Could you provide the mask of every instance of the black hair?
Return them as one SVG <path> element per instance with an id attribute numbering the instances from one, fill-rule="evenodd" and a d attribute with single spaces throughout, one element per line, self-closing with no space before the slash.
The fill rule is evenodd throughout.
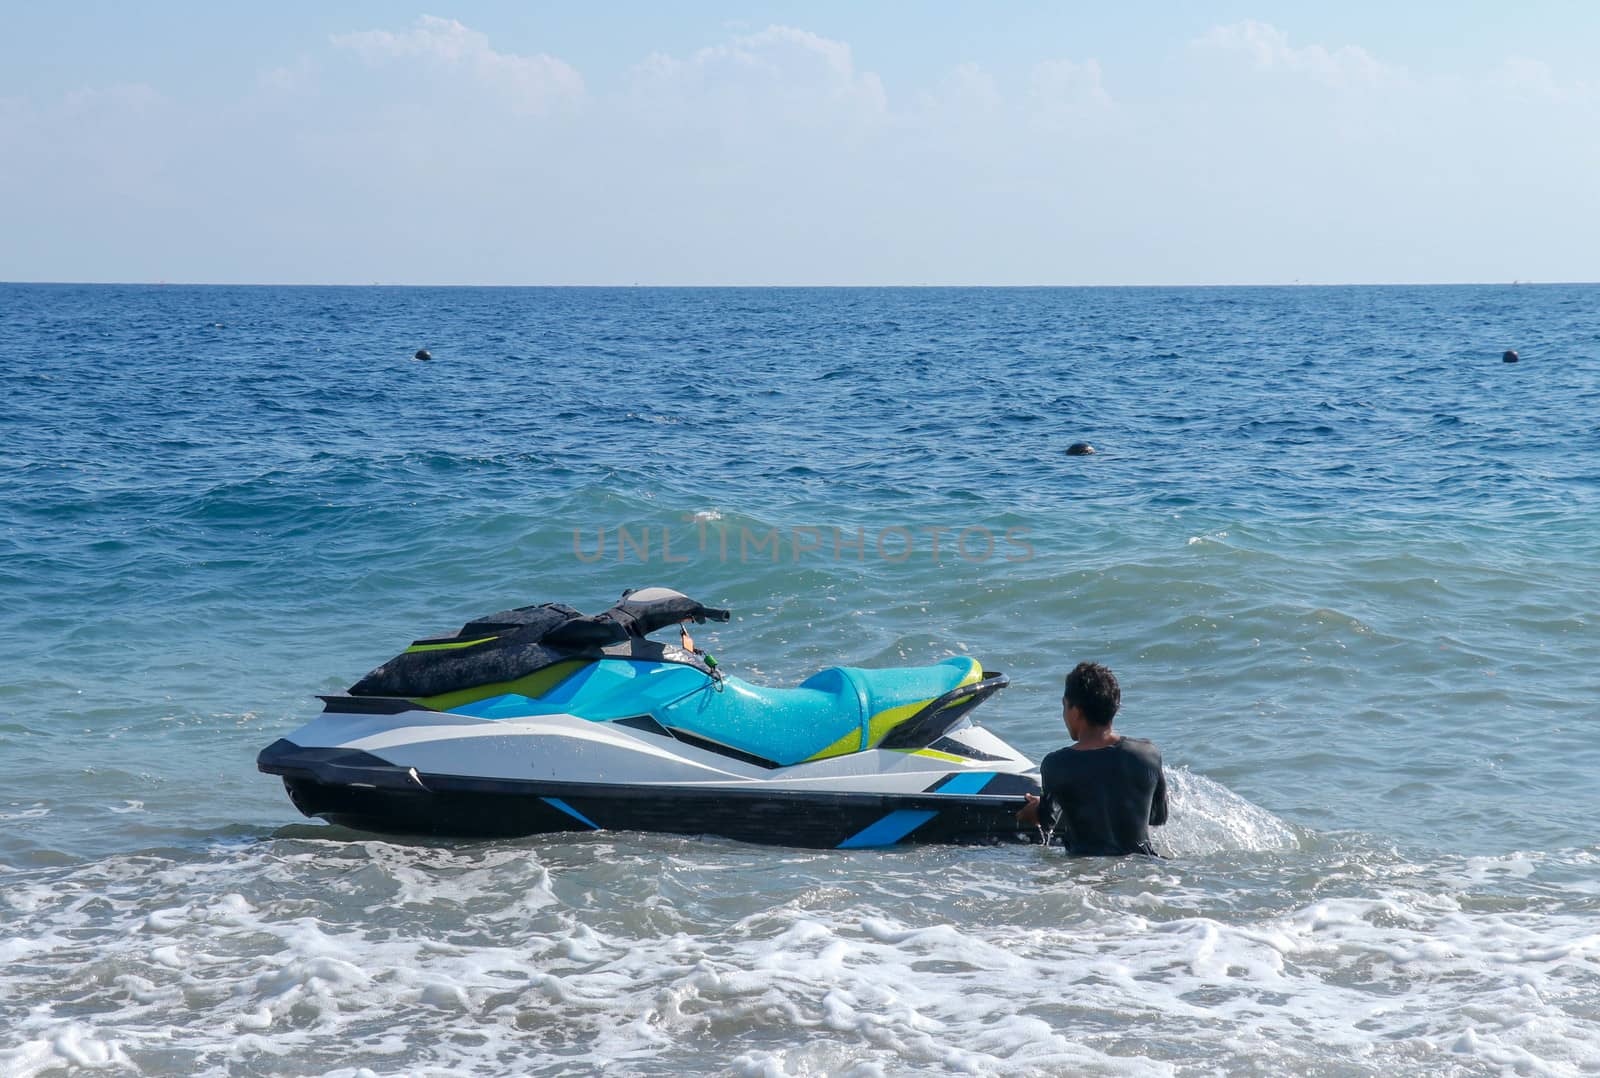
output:
<path id="1" fill-rule="evenodd" d="M 1082 713 L 1085 721 L 1094 726 L 1110 727 L 1120 706 L 1121 698 L 1120 687 L 1114 674 L 1106 667 L 1097 663 L 1081 662 L 1066 677 L 1064 699 L 1068 706 L 1076 706 Z"/>

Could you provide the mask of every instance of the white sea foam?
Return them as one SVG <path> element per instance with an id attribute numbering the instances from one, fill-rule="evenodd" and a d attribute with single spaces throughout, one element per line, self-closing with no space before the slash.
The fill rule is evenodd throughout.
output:
<path id="1" fill-rule="evenodd" d="M 1213 780 L 1179 767 L 1167 769 L 1169 804 L 1169 822 L 1156 833 L 1159 848 L 1175 856 L 1199 856 L 1226 850 L 1264 851 L 1295 849 L 1299 843 L 1294 829 L 1276 816 L 1244 799 Z"/>
<path id="2" fill-rule="evenodd" d="M 221 848 L 191 861 L 135 856 L 39 874 L 6 893 L 7 939 L 0 950 L 0 1071 L 29 1076 L 74 1067 L 150 1072 L 291 1069 L 305 1073 L 550 1073 L 599 1067 L 746 1074 L 1172 1074 L 1205 1059 L 1208 1067 L 1422 1074 L 1448 1070 L 1565 1073 L 1600 1067 L 1600 945 L 1586 888 L 1574 896 L 1559 881 L 1593 872 L 1593 854 L 1457 860 L 1435 868 L 1339 847 L 1308 853 L 1288 829 L 1215 785 L 1180 771 L 1173 774 L 1179 859 L 1074 862 L 1038 848 L 798 854 L 722 843 L 627 838 L 445 849 L 373 843 L 282 841 Z M 1499 885 L 1510 879 L 1537 886 L 1542 898 L 1508 898 Z"/>

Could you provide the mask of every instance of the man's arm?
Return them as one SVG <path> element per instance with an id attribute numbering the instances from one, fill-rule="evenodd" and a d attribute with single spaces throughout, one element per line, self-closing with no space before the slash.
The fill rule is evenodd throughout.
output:
<path id="1" fill-rule="evenodd" d="M 1149 824 L 1153 826 L 1160 826 L 1166 823 L 1168 816 L 1167 791 L 1163 769 L 1158 761 L 1157 765 L 1157 783 L 1152 800 L 1149 820 Z"/>
<path id="2" fill-rule="evenodd" d="M 1027 802 L 1024 807 L 1016 813 L 1016 820 L 1019 826 L 1039 826 L 1039 819 L 1040 797 L 1034 794 L 1028 793 L 1024 795 Z"/>
<path id="3" fill-rule="evenodd" d="M 1054 820 L 1054 804 L 1050 793 L 1053 765 L 1052 754 L 1046 756 L 1041 762 L 1041 795 L 1026 794 L 1027 804 L 1016 816 L 1019 825 L 1042 827 L 1050 826 Z"/>

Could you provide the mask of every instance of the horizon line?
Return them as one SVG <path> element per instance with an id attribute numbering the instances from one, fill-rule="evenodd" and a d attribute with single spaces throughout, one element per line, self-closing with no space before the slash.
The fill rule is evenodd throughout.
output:
<path id="1" fill-rule="evenodd" d="M 23 286 L 285 288 L 545 289 L 686 290 L 751 290 L 996 289 L 1035 290 L 1054 289 L 1142 289 L 1275 288 L 1359 288 L 1575 286 L 1600 284 L 1600 281 L 1541 281 L 1515 279 L 1487 281 L 1271 282 L 1199 283 L 1107 283 L 1085 284 L 1040 283 L 1016 284 L 971 283 L 819 284 L 718 284 L 572 283 L 554 284 L 504 283 L 332 282 L 88 280 L 0 280 L 0 287 Z"/>

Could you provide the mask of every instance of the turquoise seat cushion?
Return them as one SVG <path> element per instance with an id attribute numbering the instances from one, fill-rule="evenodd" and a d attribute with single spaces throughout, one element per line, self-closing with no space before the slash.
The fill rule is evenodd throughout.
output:
<path id="1" fill-rule="evenodd" d="M 955 689 L 975 673 L 981 673 L 978 662 L 972 658 L 957 656 L 926 666 L 880 669 L 850 668 L 848 672 L 867 695 L 866 711 L 869 717 L 889 710 L 927 702 Z"/>
<path id="2" fill-rule="evenodd" d="M 593 661 L 536 698 L 509 692 L 451 708 L 456 713 L 492 720 L 534 715 L 565 714 L 602 722 L 648 715 L 664 725 L 785 766 L 823 754 L 836 755 L 869 747 L 925 703 L 957 687 L 978 669 L 975 660 L 957 657 L 930 666 L 887 669 L 825 668 L 795 688 L 766 688 L 729 675 L 718 687 L 700 670 L 686 665 L 615 659 Z"/>
<path id="3" fill-rule="evenodd" d="M 890 722 L 908 718 L 922 705 L 958 687 L 978 669 L 975 659 L 959 657 L 925 667 L 870 670 L 846 667 L 825 668 L 795 688 L 764 688 L 731 676 L 724 679 L 721 693 L 708 689 L 677 700 L 655 716 L 663 724 L 784 765 L 801 762 L 823 753 L 831 755 L 862 750 L 879 741 L 893 725 L 873 724 L 873 718 L 900 708 L 905 713 L 888 717 Z"/>
<path id="4" fill-rule="evenodd" d="M 655 717 L 666 725 L 780 764 L 799 763 L 850 732 L 860 730 L 864 719 L 862 697 L 845 675 L 819 681 L 816 676 L 800 687 L 779 689 L 756 686 L 735 677 L 725 677 L 720 692 L 710 689 L 680 699 Z"/>

